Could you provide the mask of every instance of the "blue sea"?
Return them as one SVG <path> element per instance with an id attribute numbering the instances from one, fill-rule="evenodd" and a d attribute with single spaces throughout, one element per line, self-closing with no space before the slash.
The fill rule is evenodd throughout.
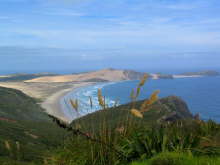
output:
<path id="1" fill-rule="evenodd" d="M 205 77 L 189 78 L 169 79 L 149 80 L 142 89 L 139 99 L 144 99 L 150 96 L 151 93 L 155 90 L 160 90 L 159 97 L 164 97 L 174 95 L 181 97 L 187 104 L 190 110 L 194 114 L 199 113 L 202 119 L 206 120 L 211 119 L 220 122 L 220 76 L 215 77 Z M 102 83 L 97 85 L 80 88 L 70 93 L 63 98 L 62 102 L 63 108 L 67 109 L 66 113 L 72 120 L 76 116 L 76 112 L 74 112 L 68 102 L 69 98 L 77 98 L 80 103 L 80 112 L 77 116 L 82 116 L 89 113 L 99 110 L 100 108 L 98 104 L 97 93 L 98 88 L 102 88 L 103 95 L 106 99 L 106 101 L 110 106 L 114 105 L 115 101 L 118 100 L 120 104 L 128 103 L 130 100 L 130 96 L 131 90 L 135 88 L 139 81 L 122 81 L 124 82 L 110 83 Z M 89 96 L 93 97 L 93 108 L 91 109 L 89 102 Z"/>

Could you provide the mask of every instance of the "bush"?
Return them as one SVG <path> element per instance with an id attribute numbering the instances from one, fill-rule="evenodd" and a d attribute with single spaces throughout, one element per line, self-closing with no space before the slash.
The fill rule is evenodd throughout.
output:
<path id="1" fill-rule="evenodd" d="M 209 157 L 205 156 L 201 157 L 195 157 L 189 154 L 183 153 L 162 153 L 158 155 L 157 155 L 150 159 L 145 161 L 139 162 L 135 162 L 130 165 L 219 165 L 220 163 L 220 157 Z"/>
<path id="2" fill-rule="evenodd" d="M 195 120 L 187 120 L 183 121 L 179 121 L 171 123 L 164 124 L 157 126 L 152 127 L 154 128 L 149 129 L 145 129 L 142 127 L 134 132 L 132 136 L 128 137 L 123 146 L 123 151 L 129 159 L 145 159 L 150 158 L 162 152 L 184 152 L 188 153 L 189 152 L 195 155 L 203 155 L 220 156 L 220 146 L 217 146 L 216 143 L 217 139 L 214 137 L 218 135 L 220 130 L 220 126 L 211 121 L 205 122 Z"/>

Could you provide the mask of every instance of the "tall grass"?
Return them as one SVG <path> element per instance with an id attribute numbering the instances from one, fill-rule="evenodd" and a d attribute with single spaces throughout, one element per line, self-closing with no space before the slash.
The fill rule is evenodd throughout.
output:
<path id="1" fill-rule="evenodd" d="M 155 102 L 160 103 L 158 100 L 158 91 L 153 92 L 151 96 L 142 103 L 141 105 L 137 106 L 136 102 L 143 86 L 147 80 L 147 74 L 140 81 L 136 89 L 133 89 L 131 93 L 131 103 L 129 111 L 124 111 L 122 110 L 116 113 L 106 104 L 105 98 L 102 94 L 101 88 L 98 91 L 98 98 L 99 104 L 102 109 L 100 113 L 91 114 L 88 120 L 79 119 L 74 121 L 72 125 L 66 125 L 57 120 L 57 123 L 72 133 L 72 137 L 67 140 L 63 148 L 59 149 L 51 158 L 47 159 L 47 164 L 72 165 L 110 165 L 127 164 L 135 160 L 141 160 L 150 159 L 161 153 L 165 153 L 169 152 L 176 153 L 185 153 L 196 156 L 207 155 L 220 156 L 220 149 L 219 138 L 220 126 L 212 121 L 204 122 L 199 119 L 193 120 L 182 120 L 170 123 L 171 122 L 154 122 L 154 126 L 145 125 L 143 121 L 144 116 L 151 108 Z M 78 99 L 71 102 L 73 108 L 79 113 L 78 103 Z M 89 99 L 91 109 L 93 106 L 93 102 L 91 96 Z M 118 115 L 120 119 L 114 122 L 114 115 Z"/>
<path id="2" fill-rule="evenodd" d="M 219 165 L 220 163 L 220 157 L 211 157 L 203 156 L 195 157 L 189 154 L 185 153 L 168 152 L 164 152 L 164 153 L 159 154 L 152 158 L 144 161 L 134 162 L 130 164 L 133 165 Z"/>

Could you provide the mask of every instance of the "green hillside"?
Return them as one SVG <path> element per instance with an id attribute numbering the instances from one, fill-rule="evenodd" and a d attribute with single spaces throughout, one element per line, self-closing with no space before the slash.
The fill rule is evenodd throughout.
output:
<path id="1" fill-rule="evenodd" d="M 5 118 L 13 119 L 17 120 L 21 120 L 38 121 L 48 121 L 49 118 L 45 114 L 43 109 L 37 104 L 37 100 L 26 95 L 20 91 L 13 89 L 4 88 L 0 87 L 0 117 Z"/>
<path id="2" fill-rule="evenodd" d="M 190 112 L 185 102 L 178 97 L 172 96 L 158 100 L 153 105 L 147 112 L 144 112 L 144 118 L 138 118 L 130 113 L 134 105 L 131 103 L 124 105 L 99 111 L 85 116 L 75 121 L 69 126 L 66 127 L 72 134 L 71 138 L 66 140 L 63 147 L 57 149 L 48 161 L 48 165 L 58 165 L 62 164 L 69 165 L 125 165 L 135 163 L 133 164 L 160 165 L 185 165 L 189 162 L 202 162 L 203 160 L 210 165 L 217 165 L 220 157 L 220 125 L 215 123 L 212 121 L 205 122 L 199 119 L 198 116 L 194 118 Z M 135 109 L 140 109 L 140 108 L 144 101 L 139 101 L 135 103 Z M 164 155 L 169 155 L 168 159 L 164 158 Z M 58 122 L 64 128 L 63 124 Z"/>
<path id="3" fill-rule="evenodd" d="M 147 111 L 143 112 L 143 118 L 139 118 L 131 113 L 131 108 L 140 109 L 146 100 L 134 102 L 116 107 L 104 109 L 77 119 L 71 125 L 67 125 L 55 118 L 56 123 L 52 122 L 48 116 L 38 104 L 36 100 L 14 89 L 0 88 L 0 164 L 5 165 L 120 165 L 135 164 L 158 165 L 164 164 L 171 165 L 184 165 L 190 162 L 200 162 L 204 161 L 208 164 L 213 165 L 218 165 L 220 154 L 220 125 L 212 121 L 204 122 L 197 117 L 193 117 L 184 101 L 180 97 L 172 96 L 160 99 L 153 103 Z"/>
<path id="4" fill-rule="evenodd" d="M 36 100 L 28 96 L 17 90 L 5 88 L 0 88 L 0 161 L 7 158 L 11 160 L 35 161 L 40 162 L 42 161 L 46 152 L 59 145 L 62 143 L 62 140 L 65 135 L 65 131 L 61 129 L 55 124 L 54 124 L 40 106 L 38 105 Z M 10 150 L 6 148 L 6 143 L 9 143 Z"/>
<path id="5" fill-rule="evenodd" d="M 84 128 L 90 130 L 95 128 L 99 128 L 100 123 L 102 123 L 104 119 L 105 121 L 106 123 L 107 121 L 107 125 L 112 127 L 112 128 L 116 127 L 119 123 L 123 124 L 128 119 L 133 120 L 131 121 L 140 123 L 141 122 L 146 124 L 144 125 L 150 125 L 154 124 L 158 122 L 167 121 L 174 121 L 180 119 L 192 119 L 193 117 L 187 106 L 187 105 L 181 98 L 174 96 L 168 96 L 170 97 L 163 98 L 161 99 L 152 106 L 150 110 L 144 113 L 144 118 L 141 120 L 133 116 L 130 112 L 132 105 L 131 103 L 123 105 L 121 105 L 117 107 L 99 111 L 87 115 L 73 122 L 72 125 L 83 124 Z M 144 100 L 142 101 L 137 101 L 135 105 L 135 106 L 138 110 L 142 104 L 143 104 Z"/>

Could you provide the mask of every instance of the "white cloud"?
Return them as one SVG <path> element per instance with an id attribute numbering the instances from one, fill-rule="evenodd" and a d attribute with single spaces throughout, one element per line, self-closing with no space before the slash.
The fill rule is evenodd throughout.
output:
<path id="1" fill-rule="evenodd" d="M 87 15 L 85 13 L 77 12 L 69 10 L 52 10 L 54 11 L 50 11 L 42 12 L 42 14 L 54 16 L 68 16 L 79 17 Z"/>
<path id="2" fill-rule="evenodd" d="M 170 48 L 175 46 L 180 47 L 183 45 L 193 47 L 201 47 L 205 45 L 208 47 L 213 46 L 220 44 L 220 32 L 205 32 L 195 28 L 196 27 L 190 28 L 180 26 L 182 25 L 163 24 L 162 26 L 148 25 L 144 25 L 142 26 L 132 26 L 134 27 L 124 25 L 120 28 L 116 27 L 109 28 L 87 29 L 79 29 L 63 30 L 55 29 L 51 30 L 47 29 L 41 30 L 25 29 L 16 31 L 17 34 L 31 35 L 45 42 L 53 43 L 53 45 L 65 46 L 69 47 L 73 46 L 85 47 L 83 46 L 95 47 L 114 48 L 125 47 L 133 45 L 134 47 L 140 45 L 140 47 L 146 45 L 168 46 Z"/>
<path id="3" fill-rule="evenodd" d="M 204 24 L 220 24 L 220 19 L 218 18 L 212 18 L 208 19 L 205 19 L 200 21 L 199 23 Z"/>
<path id="4" fill-rule="evenodd" d="M 174 5 L 169 5 L 164 7 L 170 9 L 175 10 L 192 10 L 198 7 L 198 6 L 190 4 L 178 4 Z"/>

